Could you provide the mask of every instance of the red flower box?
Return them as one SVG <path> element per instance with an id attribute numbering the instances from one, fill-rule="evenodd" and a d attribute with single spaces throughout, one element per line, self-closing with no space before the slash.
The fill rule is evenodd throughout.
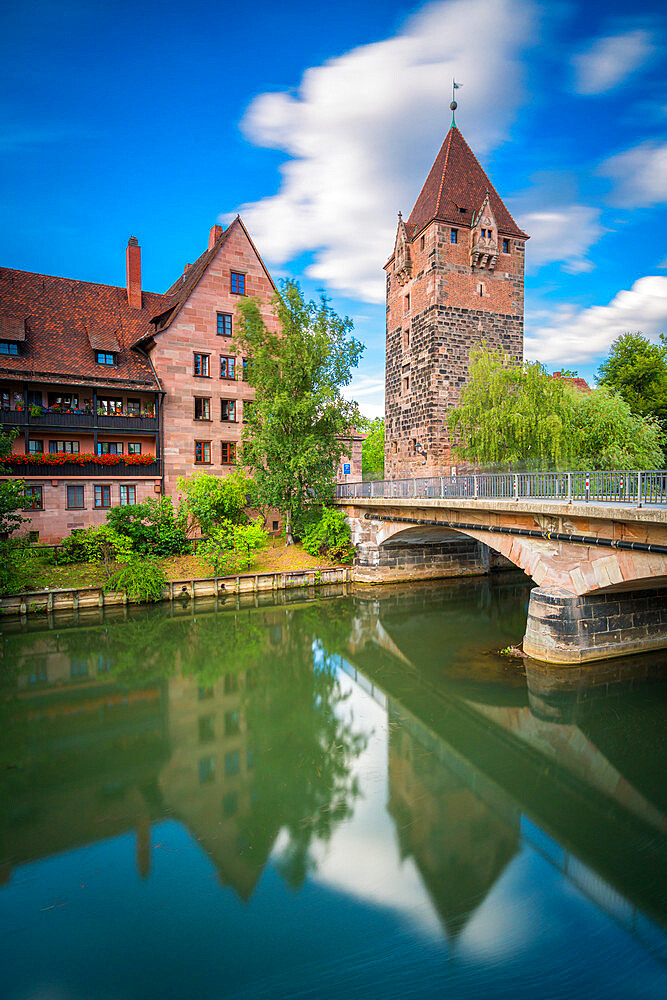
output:
<path id="1" fill-rule="evenodd" d="M 109 466 L 123 464 L 127 466 L 142 466 L 151 464 L 155 461 L 155 457 L 149 454 L 143 455 L 100 455 L 59 452 L 58 453 L 14 454 L 9 455 L 6 460 L 9 464 L 18 466 L 32 464 L 48 466 L 69 464 L 82 465 L 90 463 Z"/>

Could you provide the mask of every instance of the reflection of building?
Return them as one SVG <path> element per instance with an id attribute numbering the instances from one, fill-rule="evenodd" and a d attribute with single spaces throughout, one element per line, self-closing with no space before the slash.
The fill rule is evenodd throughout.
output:
<path id="1" fill-rule="evenodd" d="M 519 816 L 505 817 L 480 798 L 463 778 L 452 770 L 418 739 L 415 730 L 394 703 L 389 701 L 389 810 L 395 822 L 402 856 L 412 856 L 448 934 L 456 937 L 486 896 L 518 849 L 519 840 L 518 823 Z"/>

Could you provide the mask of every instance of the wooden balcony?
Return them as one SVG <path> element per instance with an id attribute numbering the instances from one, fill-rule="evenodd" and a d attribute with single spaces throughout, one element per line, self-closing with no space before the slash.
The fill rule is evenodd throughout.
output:
<path id="1" fill-rule="evenodd" d="M 0 412 L 0 425 L 7 427 L 29 428 L 33 430 L 46 429 L 69 429 L 113 431 L 122 433 L 135 432 L 154 434 L 158 433 L 158 422 L 155 417 L 122 415 L 114 416 L 89 413 L 71 413 L 59 411 L 45 411 L 37 415 L 32 415 L 29 409 L 21 410 L 4 410 Z"/>
<path id="2" fill-rule="evenodd" d="M 161 473 L 160 462 L 156 460 L 150 463 L 126 465 L 122 463 L 108 464 L 91 461 L 82 463 L 74 462 L 31 462 L 16 464 L 7 462 L 5 468 L 12 470 L 4 474 L 13 478 L 36 477 L 47 479 L 55 479 L 67 477 L 107 479 L 112 478 L 130 478 L 159 477 Z"/>

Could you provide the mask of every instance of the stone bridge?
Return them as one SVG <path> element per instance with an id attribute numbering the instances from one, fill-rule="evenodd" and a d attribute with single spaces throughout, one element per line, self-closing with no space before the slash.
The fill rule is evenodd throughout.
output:
<path id="1" fill-rule="evenodd" d="M 496 569 L 518 567 L 538 585 L 531 592 L 523 651 L 537 660 L 565 664 L 599 660 L 667 646 L 667 507 L 596 502 L 547 500 L 355 497 L 336 500 L 347 514 L 358 553 L 352 577 L 358 582 L 374 583 L 487 573 Z"/>

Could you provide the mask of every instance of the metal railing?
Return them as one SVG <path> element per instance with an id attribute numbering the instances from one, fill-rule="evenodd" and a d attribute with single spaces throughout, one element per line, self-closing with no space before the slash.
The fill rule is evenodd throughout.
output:
<path id="1" fill-rule="evenodd" d="M 609 471 L 550 473 L 511 473 L 491 474 L 481 473 L 457 476 L 443 476 L 337 484 L 336 499 L 387 499 L 526 500 L 536 499 L 566 503 L 583 502 L 642 505 L 667 505 L 667 470 L 647 470 L 643 471 Z"/>

